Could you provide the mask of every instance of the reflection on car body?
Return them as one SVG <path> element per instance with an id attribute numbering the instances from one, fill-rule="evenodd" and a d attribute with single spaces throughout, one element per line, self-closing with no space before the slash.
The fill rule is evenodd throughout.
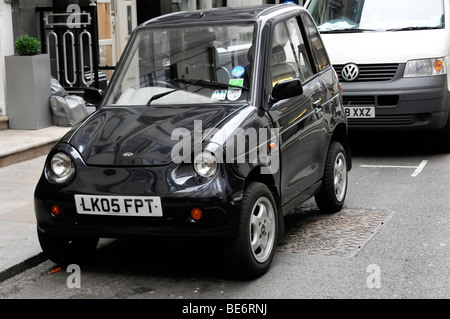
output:
<path id="1" fill-rule="evenodd" d="M 82 258 L 95 248 L 100 237 L 147 236 L 194 238 L 219 238 L 225 240 L 224 251 L 232 269 L 246 277 L 260 276 L 266 272 L 274 257 L 277 240 L 284 230 L 284 216 L 313 195 L 322 211 L 335 212 L 342 208 L 347 192 L 347 174 L 351 166 L 346 120 L 338 81 L 309 12 L 296 5 L 279 5 L 206 10 L 202 16 L 197 12 L 185 12 L 157 18 L 138 27 L 133 34 L 98 109 L 70 132 L 51 150 L 35 192 L 35 203 L 39 240 L 44 251 L 54 262 L 67 263 Z"/>

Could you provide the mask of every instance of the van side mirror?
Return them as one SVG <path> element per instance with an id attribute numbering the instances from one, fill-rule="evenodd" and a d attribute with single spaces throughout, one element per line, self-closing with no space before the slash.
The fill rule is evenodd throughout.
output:
<path id="1" fill-rule="evenodd" d="M 295 78 L 276 83 L 272 91 L 271 103 L 274 103 L 280 100 L 281 100 L 297 96 L 303 94 L 303 88 L 300 79 L 296 78 Z"/>
<path id="2" fill-rule="evenodd" d="M 84 100 L 88 103 L 93 105 L 97 108 L 100 104 L 104 94 L 102 90 L 97 88 L 86 87 L 85 89 L 84 87 Z"/>

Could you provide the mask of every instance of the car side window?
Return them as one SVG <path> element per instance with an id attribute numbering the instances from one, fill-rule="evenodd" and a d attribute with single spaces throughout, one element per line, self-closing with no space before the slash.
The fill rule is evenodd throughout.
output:
<path id="1" fill-rule="evenodd" d="M 330 65 L 330 62 L 327 55 L 326 51 L 315 24 L 308 14 L 304 14 L 303 16 L 306 28 L 307 33 L 310 39 L 311 47 L 312 45 L 312 50 L 315 60 L 317 70 L 320 71 Z"/>
<path id="2" fill-rule="evenodd" d="M 275 27 L 273 36 L 271 62 L 271 77 L 273 86 L 277 83 L 281 81 L 295 78 L 299 78 L 303 82 L 313 75 L 312 65 L 306 50 L 305 42 L 303 38 L 296 18 L 292 18 L 278 23 Z"/>

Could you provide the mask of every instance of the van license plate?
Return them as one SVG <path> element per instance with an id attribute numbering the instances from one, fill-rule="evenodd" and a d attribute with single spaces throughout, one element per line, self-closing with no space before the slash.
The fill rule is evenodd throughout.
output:
<path id="1" fill-rule="evenodd" d="M 375 107 L 363 107 L 347 106 L 349 107 L 344 107 L 344 108 L 347 118 L 375 118 Z"/>
<path id="2" fill-rule="evenodd" d="M 159 217 L 163 216 L 160 197 L 154 196 L 104 196 L 82 195 L 76 194 L 75 199 L 76 208 L 78 214 L 103 215 L 125 216 L 148 217 Z"/>

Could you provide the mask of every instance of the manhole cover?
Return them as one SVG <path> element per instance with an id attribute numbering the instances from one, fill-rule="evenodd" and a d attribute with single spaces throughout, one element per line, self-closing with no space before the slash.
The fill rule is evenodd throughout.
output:
<path id="1" fill-rule="evenodd" d="M 280 240 L 278 244 L 277 251 L 282 252 L 311 255 L 317 255 L 350 257 L 355 255 L 358 251 L 388 220 L 394 213 L 386 210 L 364 210 L 347 208 L 338 213 L 329 215 L 320 213 L 317 207 L 311 206 L 309 202 L 299 208 L 292 214 L 286 217 L 286 231 L 284 235 Z"/>

